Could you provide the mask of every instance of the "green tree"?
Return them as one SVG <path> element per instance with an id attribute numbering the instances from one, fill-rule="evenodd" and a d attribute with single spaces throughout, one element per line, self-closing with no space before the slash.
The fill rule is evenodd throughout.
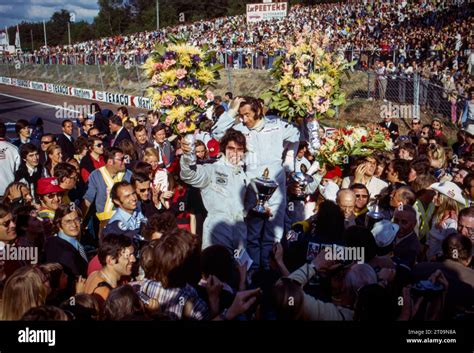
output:
<path id="1" fill-rule="evenodd" d="M 133 18 L 132 9 L 128 2 L 124 2 L 123 0 L 98 0 L 99 10 L 98 14 L 94 19 L 94 23 L 96 34 L 100 37 L 124 33 L 127 29 L 129 23 L 129 19 Z"/>
<path id="2" fill-rule="evenodd" d="M 70 19 L 70 12 L 64 9 L 62 9 L 54 13 L 53 14 L 47 24 L 47 33 L 48 45 L 57 45 L 67 43 L 68 39 L 67 32 L 68 34 L 68 23 Z"/>

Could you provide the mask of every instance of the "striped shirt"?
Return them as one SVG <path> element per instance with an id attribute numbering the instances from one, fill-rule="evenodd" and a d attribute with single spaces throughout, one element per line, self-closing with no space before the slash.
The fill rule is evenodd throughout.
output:
<path id="1" fill-rule="evenodd" d="M 158 302 L 162 313 L 166 314 L 179 319 L 183 319 L 184 310 L 186 302 L 191 301 L 192 303 L 192 309 L 190 317 L 187 319 L 198 320 L 204 320 L 209 319 L 209 310 L 207 305 L 198 295 L 197 291 L 191 286 L 187 284 L 184 288 L 172 288 L 164 289 L 160 282 L 149 280 L 143 280 L 140 285 L 139 295 L 141 299 L 145 304 L 148 304 L 152 298 Z"/>

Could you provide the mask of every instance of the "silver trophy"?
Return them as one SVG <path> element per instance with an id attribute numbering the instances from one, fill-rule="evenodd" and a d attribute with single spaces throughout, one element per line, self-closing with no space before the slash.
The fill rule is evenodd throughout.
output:
<path id="1" fill-rule="evenodd" d="M 307 169 L 305 165 L 301 165 L 300 170 L 299 172 L 295 172 L 291 174 L 291 177 L 294 182 L 297 183 L 301 190 L 298 194 L 294 194 L 294 199 L 299 200 L 304 200 L 306 196 L 307 192 L 306 193 L 306 188 L 309 183 L 313 182 L 314 179 L 309 175 L 305 173 L 307 173 Z"/>
<path id="2" fill-rule="evenodd" d="M 271 197 L 275 191 L 278 187 L 277 183 L 269 178 L 269 171 L 267 167 L 261 177 L 255 178 L 250 181 L 250 184 L 256 194 L 257 200 L 257 204 L 252 210 L 259 214 L 264 215 L 266 212 L 264 205 Z"/>
<path id="3" fill-rule="evenodd" d="M 191 150 L 188 155 L 189 155 L 190 159 L 190 165 L 192 165 L 196 164 L 196 160 L 197 160 L 195 153 L 195 135 L 193 134 L 186 134 L 184 137 L 184 139 L 189 145 L 191 149 Z"/>
<path id="4" fill-rule="evenodd" d="M 371 230 L 375 224 L 376 223 L 384 219 L 384 214 L 380 211 L 379 200 L 377 199 L 373 209 L 368 212 L 367 213 L 365 219 L 365 225 L 367 229 Z"/>

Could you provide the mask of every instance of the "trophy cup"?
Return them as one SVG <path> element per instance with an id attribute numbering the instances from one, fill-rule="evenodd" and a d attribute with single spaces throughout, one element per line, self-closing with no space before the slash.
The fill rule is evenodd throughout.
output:
<path id="1" fill-rule="evenodd" d="M 190 165 L 195 165 L 197 159 L 195 153 L 195 135 L 190 133 L 191 134 L 187 134 L 184 136 L 184 140 L 190 145 L 191 150 L 188 155 L 189 155 L 190 159 Z"/>
<path id="2" fill-rule="evenodd" d="M 295 194 L 293 198 L 296 200 L 304 200 L 306 196 L 306 188 L 309 183 L 313 182 L 313 178 L 309 175 L 305 173 L 307 173 L 307 168 L 305 165 L 301 165 L 300 170 L 299 172 L 295 172 L 291 174 L 291 179 L 292 177 L 293 182 L 297 183 L 301 190 L 299 193 Z"/>
<path id="3" fill-rule="evenodd" d="M 269 171 L 267 167 L 262 176 L 263 177 L 253 178 L 250 182 L 251 186 L 256 194 L 257 200 L 257 204 L 252 210 L 258 214 L 262 215 L 266 214 L 264 205 L 271 197 L 275 191 L 278 187 L 277 183 L 269 178 Z"/>
<path id="4" fill-rule="evenodd" d="M 379 200 L 377 199 L 373 209 L 368 212 L 367 212 L 365 220 L 365 225 L 367 229 L 371 230 L 375 224 L 376 223 L 384 219 L 383 213 L 380 210 L 379 204 Z"/>

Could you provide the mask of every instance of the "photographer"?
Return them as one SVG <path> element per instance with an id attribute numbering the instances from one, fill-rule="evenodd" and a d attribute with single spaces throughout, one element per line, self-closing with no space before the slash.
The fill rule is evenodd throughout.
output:
<path id="1" fill-rule="evenodd" d="M 460 234 L 450 234 L 442 243 L 444 261 L 440 262 L 425 262 L 417 264 L 413 269 L 412 274 L 415 281 L 426 279 L 436 271 L 440 271 L 445 279 L 445 305 L 444 312 L 440 313 L 442 319 L 452 319 L 456 313 L 462 312 L 474 305 L 474 270 L 470 269 L 468 266 L 472 258 L 472 244 L 468 238 Z"/>
<path id="2" fill-rule="evenodd" d="M 378 281 L 375 271 L 367 264 L 359 264 L 353 265 L 347 269 L 343 269 L 342 287 L 339 304 L 324 302 L 304 293 L 303 288 L 316 273 L 325 273 L 329 275 L 338 269 L 341 270 L 342 265 L 330 260 L 326 260 L 326 251 L 321 251 L 315 259 L 309 264 L 304 265 L 287 277 L 281 278 L 276 284 L 274 288 L 274 303 L 277 314 L 277 317 L 284 317 L 288 319 L 317 321 L 326 320 L 336 321 L 347 320 L 352 320 L 354 313 L 353 308 L 357 299 L 358 289 L 370 284 L 376 284 Z M 294 311 L 292 315 L 287 314 L 290 296 L 281 295 L 285 293 L 292 293 L 295 299 L 296 307 L 300 307 L 298 311 Z M 294 285 L 299 283 L 299 288 Z"/>

